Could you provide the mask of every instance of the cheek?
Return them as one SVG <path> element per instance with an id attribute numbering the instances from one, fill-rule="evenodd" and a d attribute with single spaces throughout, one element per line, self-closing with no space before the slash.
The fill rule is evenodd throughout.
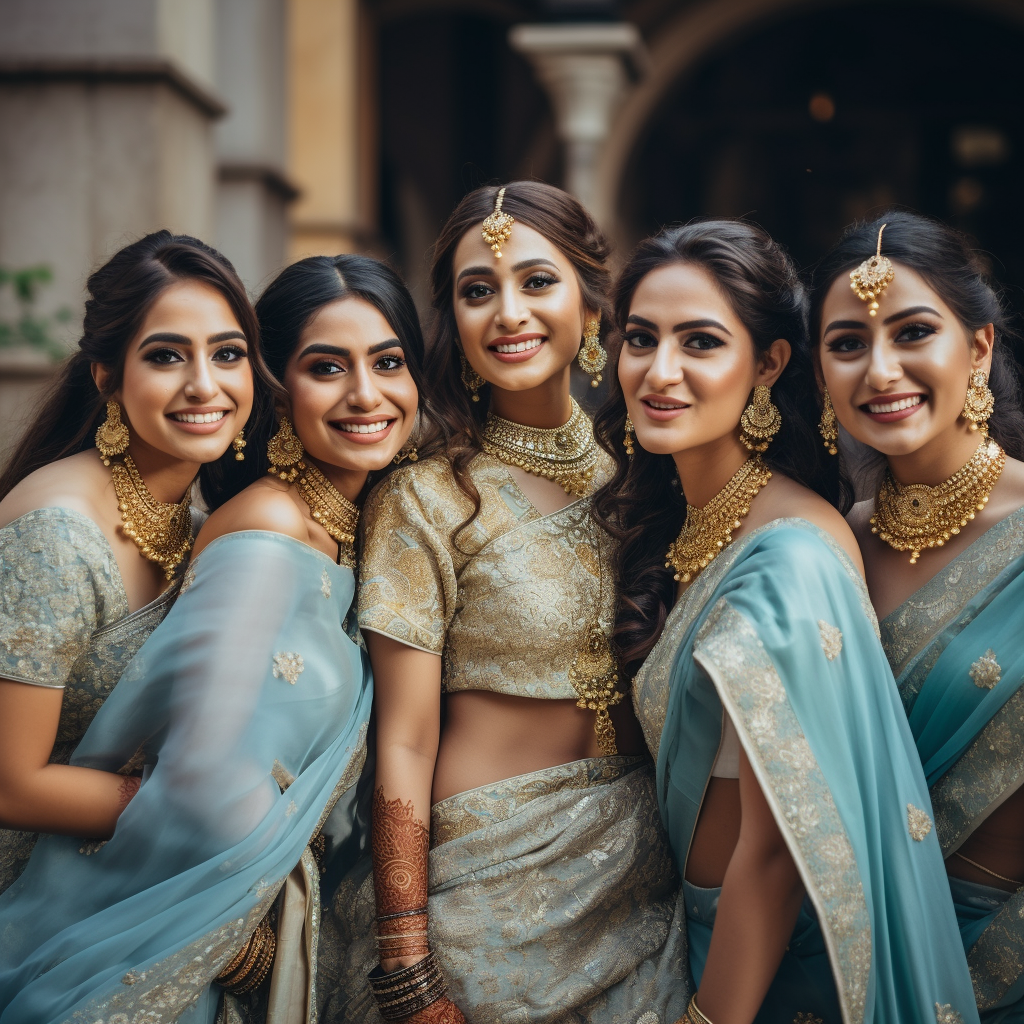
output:
<path id="1" fill-rule="evenodd" d="M 158 419 L 162 418 L 166 405 L 178 391 L 180 386 L 179 375 L 170 370 L 156 368 L 151 364 L 140 361 L 130 361 L 125 364 L 121 387 L 122 403 L 126 410 L 130 419 L 137 421 L 141 419 Z"/>
<path id="2" fill-rule="evenodd" d="M 753 375 L 751 366 L 744 360 L 711 357 L 692 361 L 686 372 L 686 380 L 697 399 L 710 402 L 746 403 L 753 385 Z"/>
<path id="3" fill-rule="evenodd" d="M 650 359 L 634 354 L 624 347 L 619 358 L 617 372 L 619 383 L 624 395 L 632 397 L 638 393 L 646 372 Z"/>

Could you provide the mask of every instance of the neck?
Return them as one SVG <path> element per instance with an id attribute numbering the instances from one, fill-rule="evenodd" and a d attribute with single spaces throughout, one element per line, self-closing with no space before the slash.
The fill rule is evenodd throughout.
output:
<path id="1" fill-rule="evenodd" d="M 887 456 L 887 463 L 895 479 L 902 484 L 922 484 L 933 487 L 949 478 L 968 462 L 982 442 L 983 436 L 980 431 L 973 432 L 958 422 L 949 429 L 943 432 L 915 451 L 904 454 Z"/>
<path id="2" fill-rule="evenodd" d="M 727 485 L 729 481 L 752 454 L 739 441 L 734 432 L 705 445 L 673 453 L 673 457 L 687 503 L 697 508 L 702 508 Z"/>
<path id="3" fill-rule="evenodd" d="M 158 501 L 166 503 L 177 503 L 181 501 L 199 472 L 201 463 L 177 459 L 134 438 L 126 454 L 130 455 L 152 496 Z"/>
<path id="4" fill-rule="evenodd" d="M 570 419 L 572 411 L 569 387 L 570 371 L 567 365 L 563 370 L 536 387 L 523 391 L 508 391 L 492 385 L 490 408 L 493 413 L 506 419 L 524 426 L 548 429 L 560 428 Z"/>
<path id="5" fill-rule="evenodd" d="M 368 472 L 363 470 L 348 469 L 310 458 L 307 452 L 306 460 L 316 466 L 332 485 L 349 501 L 355 504 L 366 483 L 368 476 Z"/>

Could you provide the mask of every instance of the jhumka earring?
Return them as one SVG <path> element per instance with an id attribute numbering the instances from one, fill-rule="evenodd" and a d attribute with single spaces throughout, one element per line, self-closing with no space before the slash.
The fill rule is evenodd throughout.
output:
<path id="1" fill-rule="evenodd" d="M 781 427 L 781 413 L 771 400 L 770 386 L 764 385 L 756 385 L 750 402 L 741 416 L 740 425 L 741 430 L 739 440 L 749 451 L 764 452 Z"/>
<path id="2" fill-rule="evenodd" d="M 601 372 L 607 363 L 607 353 L 600 343 L 600 315 L 587 321 L 583 335 L 583 343 L 578 354 L 578 361 L 580 366 L 584 371 L 592 376 L 591 387 L 597 388 L 603 379 Z"/>
<path id="3" fill-rule="evenodd" d="M 485 379 L 473 369 L 471 365 L 464 355 L 460 351 L 461 368 L 461 380 L 463 385 L 470 394 L 473 402 L 479 402 L 478 389 L 488 383 Z"/>
<path id="4" fill-rule="evenodd" d="M 962 415 L 968 421 L 970 431 L 981 431 L 984 435 L 988 433 L 987 422 L 994 410 L 994 396 L 987 383 L 989 377 L 981 370 L 974 370 L 971 374 Z"/>
<path id="5" fill-rule="evenodd" d="M 393 459 L 394 465 L 400 465 L 403 461 L 418 462 L 418 452 L 415 444 L 409 443 L 399 451 Z"/>
<path id="6" fill-rule="evenodd" d="M 482 235 L 484 240 L 490 247 L 498 259 L 502 258 L 501 247 L 503 243 L 508 241 L 511 235 L 512 226 L 515 222 L 514 218 L 509 214 L 502 211 L 502 205 L 506 189 L 503 185 L 498 191 L 493 211 L 482 221 Z"/>
<path id="7" fill-rule="evenodd" d="M 128 427 L 121 421 L 121 410 L 119 404 L 114 400 L 108 400 L 106 404 L 107 415 L 105 421 L 98 428 L 95 435 L 95 444 L 104 465 L 109 466 L 111 457 L 124 453 L 128 449 L 130 437 Z"/>
<path id="8" fill-rule="evenodd" d="M 828 391 L 826 387 L 823 391 L 823 407 L 819 425 L 819 431 L 824 444 L 830 455 L 837 456 L 837 448 L 838 434 L 837 423 L 833 407 Z"/>
<path id="9" fill-rule="evenodd" d="M 894 278 L 894 270 L 891 262 L 888 258 L 881 255 L 881 245 L 882 233 L 888 224 L 883 224 L 879 230 L 876 254 L 864 261 L 850 273 L 851 288 L 860 300 L 869 302 L 869 317 L 875 317 L 879 306 L 878 299 Z"/>
<path id="10" fill-rule="evenodd" d="M 282 415 L 277 433 L 269 440 L 267 447 L 267 456 L 270 464 L 268 472 L 289 483 L 294 482 L 300 471 L 306 468 L 303 459 L 305 452 L 301 441 L 295 433 L 288 417 Z"/>
<path id="11" fill-rule="evenodd" d="M 634 442 L 634 428 L 630 417 L 627 414 L 624 427 L 624 438 L 623 443 L 626 454 L 631 460 L 635 453 Z"/>
<path id="12" fill-rule="evenodd" d="M 246 442 L 244 438 L 244 430 L 240 430 L 238 434 L 231 443 L 231 447 L 235 450 L 235 457 L 236 461 L 244 461 L 245 456 L 243 451 L 246 446 Z"/>

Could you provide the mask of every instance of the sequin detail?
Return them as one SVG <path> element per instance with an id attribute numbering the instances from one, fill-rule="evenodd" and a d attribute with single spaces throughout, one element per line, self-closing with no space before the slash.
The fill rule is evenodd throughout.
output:
<path id="1" fill-rule="evenodd" d="M 325 599 L 329 599 L 331 595 L 331 580 L 325 567 L 322 571 L 321 580 L 321 593 Z"/>
<path id="2" fill-rule="evenodd" d="M 818 620 L 821 647 L 828 661 L 834 661 L 842 651 L 843 637 L 840 629 L 824 620 Z"/>
<path id="3" fill-rule="evenodd" d="M 991 690 L 1000 682 L 1002 670 L 992 649 L 988 649 L 985 653 L 972 664 L 969 673 L 973 682 L 977 687 Z"/>
<path id="4" fill-rule="evenodd" d="M 824 1024 L 823 1019 L 809 1012 L 799 1012 L 793 1020 L 793 1024 Z"/>
<path id="5" fill-rule="evenodd" d="M 292 685 L 295 685 L 304 668 L 304 662 L 302 656 L 295 652 L 278 652 L 273 659 L 273 677 L 282 678 Z"/>
<path id="6" fill-rule="evenodd" d="M 952 1008 L 951 1004 L 942 1004 L 936 1003 L 935 1006 L 937 1024 L 964 1024 L 962 1016 Z"/>
<path id="7" fill-rule="evenodd" d="M 931 817 L 923 810 L 911 804 L 907 804 L 908 831 L 912 839 L 918 842 L 922 842 L 932 830 L 933 825 Z"/>

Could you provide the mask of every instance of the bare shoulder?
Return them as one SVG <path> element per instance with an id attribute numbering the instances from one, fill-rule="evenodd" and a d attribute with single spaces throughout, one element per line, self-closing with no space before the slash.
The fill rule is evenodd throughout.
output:
<path id="1" fill-rule="evenodd" d="M 99 524 L 116 515 L 117 509 L 109 469 L 102 464 L 93 449 L 57 461 L 40 468 L 19 482 L 0 502 L 0 528 L 33 511 L 46 508 L 69 508 L 90 518 Z"/>
<path id="2" fill-rule="evenodd" d="M 194 556 L 198 554 L 215 539 L 228 534 L 251 530 L 279 533 L 308 544 L 309 534 L 306 519 L 289 485 L 268 477 L 255 482 L 212 513 L 201 529 L 194 548 Z"/>

